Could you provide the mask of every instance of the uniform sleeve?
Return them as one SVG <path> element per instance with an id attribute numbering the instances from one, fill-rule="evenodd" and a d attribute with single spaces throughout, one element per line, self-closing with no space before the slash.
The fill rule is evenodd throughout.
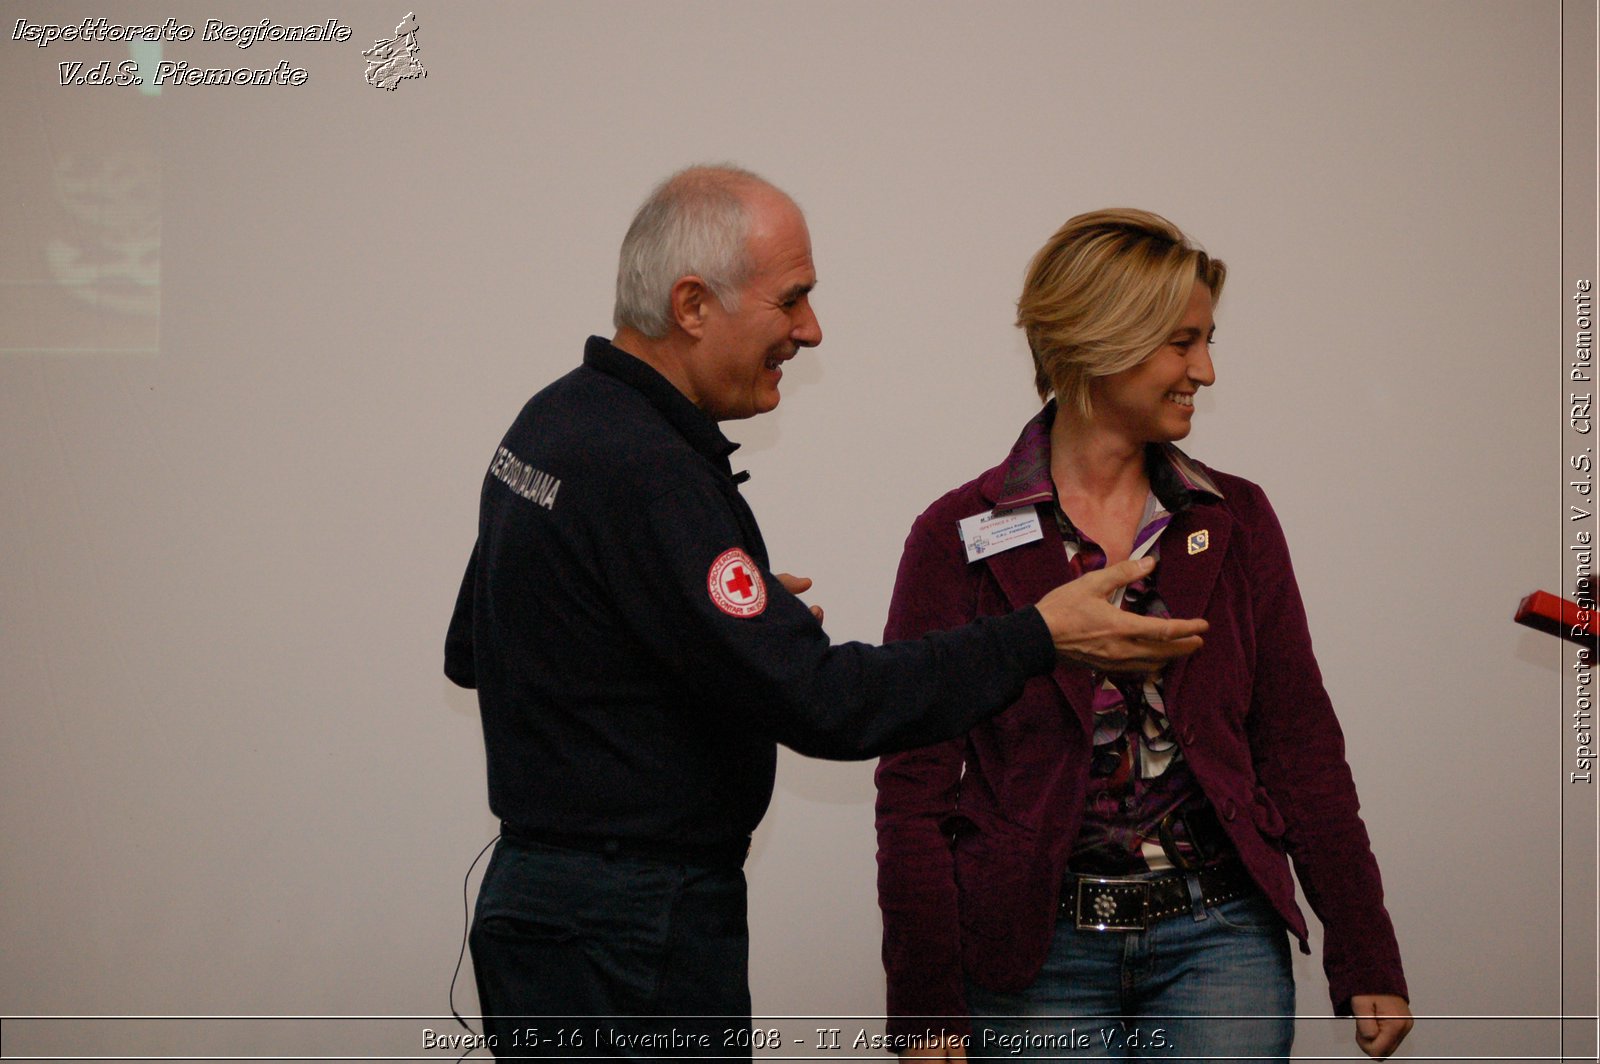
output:
<path id="1" fill-rule="evenodd" d="M 1281 527 L 1267 500 L 1255 488 L 1251 572 L 1258 649 L 1250 726 L 1250 743 L 1258 779 L 1285 822 L 1284 842 L 1307 900 L 1324 927 L 1324 966 L 1335 1011 L 1346 1014 L 1354 994 L 1407 994 L 1397 942 L 1384 904 L 1380 875 L 1359 810 L 1359 802 L 1345 754 L 1344 740 L 1313 653 L 1305 612 Z"/>
<path id="2" fill-rule="evenodd" d="M 879 903 L 883 916 L 883 957 L 887 982 L 888 1035 L 893 1039 L 935 1033 L 970 1034 L 960 955 L 959 918 L 952 849 L 945 824 L 955 814 L 966 743 L 962 737 L 931 746 L 884 757 L 876 771 Z M 886 640 L 909 639 L 962 626 L 976 617 L 974 583 L 952 528 L 939 529 L 925 515 L 912 529 L 900 563 L 885 633 Z"/>
<path id="3" fill-rule="evenodd" d="M 687 688 L 703 691 L 708 713 L 727 715 L 729 722 L 758 728 L 777 741 L 809 756 L 857 760 L 956 736 L 1017 698 L 1027 678 L 1054 666 L 1054 646 L 1041 616 L 1031 607 L 963 629 L 879 647 L 854 642 L 832 645 L 807 607 L 755 561 L 732 506 L 714 482 L 691 479 L 641 505 L 638 535 L 626 536 L 607 575 L 613 598 L 638 636 Z M 765 601 L 757 613 L 745 601 L 720 603 L 711 585 L 713 564 L 733 550 L 744 552 L 743 567 Z M 728 569 L 718 579 L 743 583 L 738 570 Z"/>
<path id="4" fill-rule="evenodd" d="M 477 687 L 473 634 L 473 613 L 478 555 L 478 550 L 475 544 L 464 575 L 445 640 L 445 675 L 456 685 L 469 689 Z"/>

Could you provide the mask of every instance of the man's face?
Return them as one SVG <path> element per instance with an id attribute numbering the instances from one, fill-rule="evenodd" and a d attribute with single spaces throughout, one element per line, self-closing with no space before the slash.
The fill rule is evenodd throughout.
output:
<path id="1" fill-rule="evenodd" d="M 780 401 L 781 365 L 803 348 L 816 346 L 821 340 L 820 326 L 808 300 L 816 280 L 807 228 L 799 210 L 786 198 L 769 190 L 758 190 L 750 195 L 751 226 L 748 243 L 753 273 L 740 291 L 737 311 L 728 311 L 714 296 L 707 299 L 704 329 L 688 371 L 691 399 L 716 421 L 748 418 L 774 409 Z"/>

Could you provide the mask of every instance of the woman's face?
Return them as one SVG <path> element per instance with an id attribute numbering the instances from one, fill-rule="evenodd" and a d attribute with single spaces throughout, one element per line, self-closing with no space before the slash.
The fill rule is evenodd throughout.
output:
<path id="1" fill-rule="evenodd" d="M 1185 314 L 1166 341 L 1140 363 L 1119 373 L 1093 379 L 1089 386 L 1094 425 L 1124 435 L 1130 443 L 1169 442 L 1188 436 L 1194 414 L 1193 399 L 1199 388 L 1212 384 L 1216 380 L 1208 348 L 1215 330 L 1212 293 L 1204 283 L 1196 281 Z"/>

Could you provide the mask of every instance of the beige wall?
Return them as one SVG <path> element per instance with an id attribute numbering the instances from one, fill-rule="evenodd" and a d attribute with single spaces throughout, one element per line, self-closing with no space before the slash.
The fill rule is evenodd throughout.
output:
<path id="1" fill-rule="evenodd" d="M 116 346 L 124 321 L 43 284 L 7 298 L 38 335 L 0 357 L 0 826 L 0 1013 L 438 1015 L 459 943 L 465 866 L 491 836 L 475 702 L 440 675 L 442 634 L 473 535 L 479 480 L 500 433 L 529 394 L 574 364 L 588 333 L 608 331 L 615 250 L 632 210 L 655 180 L 689 161 L 737 160 L 794 193 L 812 222 L 825 343 L 793 364 L 778 413 L 731 428 L 776 565 L 813 576 L 835 638 L 878 637 L 903 534 L 932 497 L 999 460 L 1034 406 L 1026 348 L 1010 319 L 1025 260 L 1067 215 L 1106 205 L 1140 205 L 1170 216 L 1231 266 L 1215 352 L 1219 383 L 1200 399 L 1190 453 L 1266 486 L 1288 532 L 1421 1012 L 1459 1016 L 1559 1014 L 1564 950 L 1571 980 L 1592 977 L 1593 790 L 1567 787 L 1566 651 L 1509 621 L 1520 595 L 1568 586 L 1563 389 L 1572 270 L 1592 269 L 1592 229 L 1576 226 L 1561 264 L 1561 8 L 1554 3 L 552 3 L 437 4 L 417 11 L 426 77 L 385 93 L 363 84 L 360 51 L 402 17 L 406 4 L 191 5 L 8 5 L 0 54 L 0 138 L 28 150 L 40 190 L 0 206 L 13 272 L 44 259 L 62 208 L 46 196 L 61 156 L 100 142 L 159 160 L 161 309 L 156 353 L 45 352 L 53 344 Z M 754 995 L 758 1014 L 844 1017 L 882 1012 L 869 767 L 786 757 L 751 863 Z M 126 122 L 103 119 L 132 89 L 57 86 L 57 61 L 127 57 L 113 45 L 35 47 L 8 39 L 14 17 L 52 21 L 134 11 L 181 22 L 342 19 L 355 33 L 348 44 L 168 45 L 169 59 L 306 67 L 302 87 L 173 87 Z M 1411 1051 L 1438 1057 L 1557 1052 L 1555 1024 L 1455 1019 L 1419 1028 Z M 348 1052 L 416 1052 L 424 1023 L 407 1021 L 356 1043 Z M 1302 1053 L 1351 1052 L 1345 1028 L 1306 1021 Z M 1318 962 L 1297 958 L 1303 1013 L 1329 1011 Z M 176 1053 L 170 1027 L 114 1040 Z M 1568 198 L 1584 201 L 1584 155 Z"/>

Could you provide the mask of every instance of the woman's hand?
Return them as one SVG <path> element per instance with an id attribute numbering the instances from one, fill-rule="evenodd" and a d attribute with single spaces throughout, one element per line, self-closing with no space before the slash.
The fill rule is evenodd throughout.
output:
<path id="1" fill-rule="evenodd" d="M 1413 1027 L 1414 1021 L 1407 1002 L 1397 995 L 1380 994 L 1376 995 L 1353 995 L 1351 1005 L 1357 1023 L 1356 1042 L 1367 1055 L 1378 1060 L 1384 1060 L 1397 1048 Z"/>

